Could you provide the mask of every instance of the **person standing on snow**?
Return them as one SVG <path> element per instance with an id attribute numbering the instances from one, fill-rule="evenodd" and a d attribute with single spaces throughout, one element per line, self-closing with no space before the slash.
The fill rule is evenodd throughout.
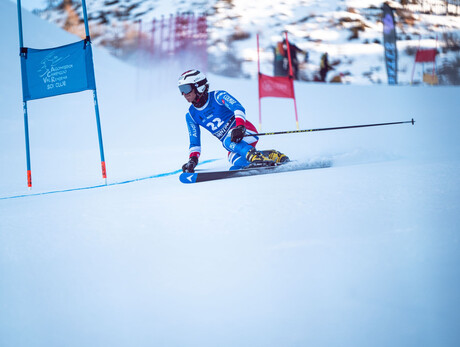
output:
<path id="1" fill-rule="evenodd" d="M 335 69 L 329 64 L 328 57 L 328 53 L 326 52 L 321 56 L 320 65 L 320 81 L 322 82 L 326 82 L 326 78 L 328 71 Z"/>
<path id="2" fill-rule="evenodd" d="M 250 166 L 263 166 L 286 162 L 290 159 L 286 155 L 274 150 L 258 152 L 255 148 L 258 141 L 257 131 L 254 125 L 246 119 L 245 110 L 241 104 L 232 96 L 228 92 L 221 90 L 209 92 L 209 84 L 205 75 L 197 70 L 188 70 L 181 75 L 178 82 L 179 91 L 191 105 L 186 115 L 186 121 L 190 138 L 189 159 L 182 167 L 183 172 L 193 173 L 198 162 L 201 151 L 201 142 L 200 127 L 204 128 L 210 132 L 222 142 L 223 147 L 229 151 L 228 158 L 232 165 L 231 169 L 238 169 Z"/>
<path id="3" fill-rule="evenodd" d="M 304 61 L 307 62 L 308 60 L 308 52 L 301 49 L 298 46 L 291 42 L 289 42 L 289 54 L 288 53 L 286 38 L 282 40 L 284 41 L 278 43 L 275 49 L 275 76 L 285 76 L 289 75 L 289 56 L 290 54 L 292 66 L 295 81 L 299 79 L 299 60 L 297 54 L 301 53 L 305 55 Z"/>

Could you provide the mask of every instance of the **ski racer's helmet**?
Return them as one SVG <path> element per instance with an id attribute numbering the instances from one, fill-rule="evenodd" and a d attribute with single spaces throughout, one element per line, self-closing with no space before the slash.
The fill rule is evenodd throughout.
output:
<path id="1" fill-rule="evenodd" d="M 200 95 L 208 91 L 209 87 L 209 84 L 205 75 L 198 70 L 190 70 L 183 73 L 180 77 L 178 82 L 178 86 L 181 93 L 188 94 L 194 89 L 198 95 Z"/>
<path id="2" fill-rule="evenodd" d="M 194 90 L 195 90 L 196 96 L 192 103 L 195 107 L 199 108 L 203 106 L 207 102 L 208 96 L 209 84 L 205 75 L 198 70 L 190 70 L 183 73 L 180 77 L 178 82 L 178 86 L 181 94 L 187 94 Z"/>

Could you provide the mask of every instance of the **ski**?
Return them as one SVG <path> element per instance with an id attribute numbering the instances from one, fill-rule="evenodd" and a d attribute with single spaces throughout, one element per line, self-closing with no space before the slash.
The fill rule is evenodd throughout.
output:
<path id="1" fill-rule="evenodd" d="M 179 178 L 181 182 L 186 184 L 231 178 L 276 173 L 323 168 L 327 168 L 332 166 L 332 161 L 328 160 L 319 160 L 321 161 L 307 162 L 303 162 L 291 161 L 284 164 L 273 166 L 265 166 L 225 171 L 201 171 L 193 173 L 181 173 Z"/>

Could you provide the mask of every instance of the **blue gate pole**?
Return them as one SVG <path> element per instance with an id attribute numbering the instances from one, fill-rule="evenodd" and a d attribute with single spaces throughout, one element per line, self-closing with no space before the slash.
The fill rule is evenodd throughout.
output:
<path id="1" fill-rule="evenodd" d="M 107 177 L 105 159 L 103 146 L 102 135 L 100 120 L 98 102 L 96 89 L 94 89 L 93 92 L 94 103 L 95 107 L 96 119 L 98 135 L 100 152 L 101 162 L 102 175 L 105 181 L 106 186 L 107 184 Z"/>
<path id="2" fill-rule="evenodd" d="M 90 36 L 88 22 L 87 15 L 86 0 L 82 0 L 82 5 L 84 18 L 85 30 L 86 36 L 88 40 Z"/>
<path id="3" fill-rule="evenodd" d="M 28 102 L 24 101 L 23 102 L 24 123 L 25 135 L 26 153 L 27 169 L 27 182 L 29 191 L 32 187 L 31 162 L 30 159 L 29 131 L 28 120 L 27 103 Z"/>
<path id="4" fill-rule="evenodd" d="M 31 171 L 30 156 L 29 133 L 28 121 L 27 102 L 23 99 L 23 112 L 24 118 L 25 140 L 26 150 L 27 172 L 27 183 L 29 190 L 32 188 L 32 180 Z M 21 0 L 17 0 L 18 24 L 19 30 L 19 34 L 20 56 L 26 54 L 23 50 L 23 40 L 22 17 L 22 13 Z M 22 68 L 21 71 L 22 73 Z"/>
<path id="5" fill-rule="evenodd" d="M 96 89 L 96 85 L 93 91 L 93 95 L 95 110 L 97 127 L 99 144 L 101 162 L 102 176 L 105 181 L 106 186 L 107 184 L 107 174 L 106 170 L 105 157 L 104 153 L 102 136 L 101 125 L 99 111 L 98 101 Z M 84 19 L 85 29 L 87 44 L 91 44 L 89 28 L 88 23 L 88 19 L 86 5 L 86 0 L 82 0 L 82 4 Z"/>

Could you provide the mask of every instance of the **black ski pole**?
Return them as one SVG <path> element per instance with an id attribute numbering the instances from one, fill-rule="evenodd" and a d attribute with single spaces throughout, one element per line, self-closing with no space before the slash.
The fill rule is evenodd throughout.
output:
<path id="1" fill-rule="evenodd" d="M 361 125 L 344 126 L 338 127 L 321 128 L 313 129 L 296 130 L 288 131 L 271 132 L 255 134 L 255 136 L 277 135 L 282 134 L 302 133 L 307 132 L 325 131 L 332 130 L 337 130 L 355 128 L 369 127 L 389 125 L 405 124 L 410 123 L 414 126 L 415 121 L 413 118 L 409 121 L 404 121 L 384 123 L 369 124 Z M 248 135 L 243 135 L 246 136 L 254 136 L 254 134 L 246 134 Z"/>

